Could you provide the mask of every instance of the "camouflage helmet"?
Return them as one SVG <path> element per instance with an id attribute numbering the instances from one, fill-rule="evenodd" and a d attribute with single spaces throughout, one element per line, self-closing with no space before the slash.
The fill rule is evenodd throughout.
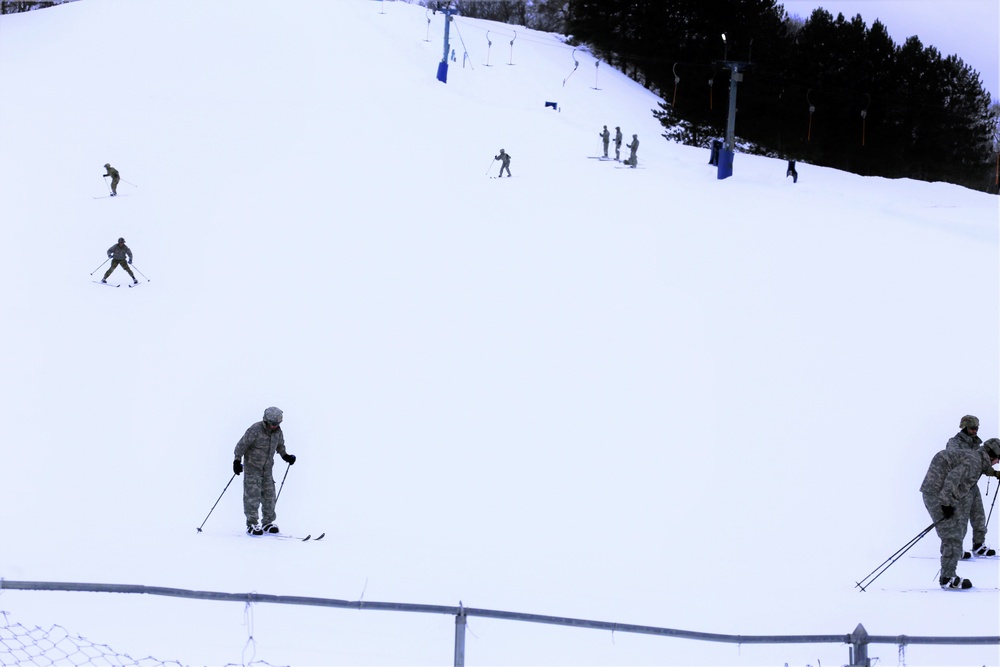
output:
<path id="1" fill-rule="evenodd" d="M 123 244 L 125 243 L 125 239 L 123 237 L 119 237 L 117 241 L 119 243 Z"/>
<path id="2" fill-rule="evenodd" d="M 977 417 L 970 415 L 966 415 L 961 418 L 959 428 L 963 430 L 968 427 L 979 428 L 979 421 Z"/>
<path id="3" fill-rule="evenodd" d="M 991 458 L 1000 459 L 1000 439 L 996 438 L 987 439 L 983 444 L 983 448 L 987 450 Z"/>
<path id="4" fill-rule="evenodd" d="M 110 163 L 107 163 L 103 166 L 106 168 L 110 167 Z"/>
<path id="5" fill-rule="evenodd" d="M 278 424 L 282 421 L 283 415 L 282 411 L 278 408 L 273 406 L 268 408 L 264 411 L 263 420 L 274 424 Z"/>

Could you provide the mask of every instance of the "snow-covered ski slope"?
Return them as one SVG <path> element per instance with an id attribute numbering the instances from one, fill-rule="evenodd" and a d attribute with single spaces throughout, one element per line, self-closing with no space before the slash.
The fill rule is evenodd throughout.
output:
<path id="1" fill-rule="evenodd" d="M 998 198 L 950 185 L 861 177 L 800 163 L 796 186 L 780 161 L 737 154 L 734 177 L 719 182 L 705 151 L 669 144 L 653 116 L 655 96 L 580 50 L 573 77 L 572 50 L 554 36 L 518 29 L 510 62 L 513 27 L 458 18 L 448 84 L 436 81 L 444 21 L 414 4 L 360 0 L 83 0 L 52 9 L 0 17 L 0 175 L 3 443 L 0 578 L 92 582 L 479 607 L 729 634 L 848 634 L 861 622 L 872 635 L 997 635 L 1000 619 L 997 594 L 901 594 L 936 582 L 935 560 L 904 558 L 862 595 L 852 585 L 930 523 L 917 490 L 928 463 L 967 412 L 981 417 L 983 438 L 999 435 Z M 429 616 L 88 594 L 5 592 L 0 607 L 24 625 L 58 625 L 126 653 L 195 665 L 240 662 L 251 631 L 255 659 L 290 665 L 450 664 L 455 619 Z M 468 665 L 673 665 L 844 664 L 845 645 L 736 646 L 470 618 L 466 654 Z M 278 524 L 293 536 L 326 530 L 322 543 L 245 537 L 239 480 L 233 482 L 200 533 L 196 531 L 230 478 L 234 443 L 269 404 L 284 409 L 287 450 L 297 455 L 278 504 Z M 148 282 L 139 289 L 103 289 L 90 274 L 123 235 Z M 997 648 L 909 647 L 905 664 L 998 664 Z M 603 124 L 640 136 L 639 171 L 595 160 Z M 976 585 L 998 586 L 998 562 L 959 565 Z M 124 197 L 100 199 L 105 162 L 121 170 Z M 511 153 L 513 179 L 491 179 L 500 147 Z M 870 656 L 896 665 L 897 646 L 875 645 Z M 939 544 L 932 534 L 910 553 L 933 556 Z M 996 510 L 988 541 L 999 542 Z"/>

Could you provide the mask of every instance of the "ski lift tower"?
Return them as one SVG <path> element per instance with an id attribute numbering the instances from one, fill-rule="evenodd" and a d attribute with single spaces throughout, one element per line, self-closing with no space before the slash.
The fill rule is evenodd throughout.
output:
<path id="1" fill-rule="evenodd" d="M 448 63 L 450 48 L 449 34 L 450 24 L 453 14 L 457 13 L 453 3 L 449 3 L 449 6 L 443 12 L 445 18 L 443 54 L 442 60 L 439 64 L 437 74 L 437 79 L 443 83 L 447 83 Z"/>
<path id="2" fill-rule="evenodd" d="M 737 86 L 743 79 L 743 73 L 751 68 L 751 63 L 746 61 L 734 61 L 728 59 L 728 41 L 724 32 L 721 37 L 725 46 L 723 60 L 714 62 L 718 67 L 730 71 L 730 84 L 729 107 L 725 141 L 719 155 L 718 166 L 718 179 L 724 179 L 730 177 L 733 172 L 733 163 L 735 151 L 735 129 L 737 90 Z"/>

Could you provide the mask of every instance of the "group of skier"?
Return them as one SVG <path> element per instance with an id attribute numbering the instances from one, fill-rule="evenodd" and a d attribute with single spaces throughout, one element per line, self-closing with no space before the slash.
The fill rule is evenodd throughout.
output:
<path id="1" fill-rule="evenodd" d="M 243 502 L 247 533 L 254 536 L 279 533 L 279 527 L 275 524 L 276 516 L 275 507 L 277 499 L 272 471 L 275 453 L 290 465 L 295 463 L 297 457 L 287 453 L 281 428 L 283 413 L 279 408 L 271 406 L 265 410 L 262 420 L 251 425 L 237 444 L 234 452 L 233 475 L 243 475 Z M 101 283 L 105 283 L 113 271 L 120 266 L 129 274 L 135 284 L 139 284 L 130 266 L 134 256 L 123 237 L 119 237 L 116 244 L 107 249 L 107 256 L 111 261 L 110 267 L 102 277 Z M 117 196 L 117 186 L 121 178 L 118 170 L 106 163 L 104 178 L 111 177 L 110 188 L 112 197 Z M 505 162 L 509 164 L 509 156 Z"/>
<path id="2" fill-rule="evenodd" d="M 637 134 L 633 134 L 631 143 L 625 145 L 630 151 L 630 156 L 625 160 L 624 164 L 634 168 L 638 165 L 636 156 L 639 145 Z M 607 125 L 603 125 L 603 130 L 598 134 L 602 141 L 603 149 L 603 158 L 610 159 L 609 154 L 609 146 L 611 142 L 611 135 Z M 615 152 L 615 156 L 614 160 L 620 161 L 620 151 L 623 140 L 623 136 L 620 127 L 616 125 L 614 140 Z"/>
<path id="3" fill-rule="evenodd" d="M 502 178 L 505 171 L 510 178 L 510 166 L 511 156 L 502 147 L 493 160 L 501 162 L 498 178 Z M 630 156 L 622 163 L 633 168 L 637 167 L 637 151 L 640 144 L 636 134 L 633 134 L 631 143 L 625 145 L 630 151 Z M 603 159 L 609 159 L 609 147 L 612 139 L 607 125 L 603 125 L 603 131 L 599 134 L 603 144 Z M 615 153 L 614 161 L 619 161 L 623 137 L 620 127 L 616 126 L 616 131 L 614 139 Z"/>
<path id="4" fill-rule="evenodd" d="M 939 585 L 946 590 L 964 590 L 972 587 L 971 580 L 957 576 L 957 563 L 962 559 L 996 557 L 996 550 L 986 545 L 986 513 L 977 480 L 984 475 L 1000 478 L 1000 473 L 992 467 L 1000 463 L 1000 439 L 992 438 L 984 442 L 978 437 L 979 419 L 967 414 L 960 419 L 959 432 L 933 457 L 920 488 L 925 506 L 941 541 Z M 243 474 L 243 502 L 247 534 L 255 536 L 280 533 L 276 522 L 276 497 L 273 470 L 275 453 L 291 466 L 297 458 L 287 452 L 281 427 L 283 412 L 273 405 L 264 411 L 263 419 L 248 428 L 234 449 L 233 476 Z M 104 284 L 109 276 L 119 265 L 138 283 L 130 267 L 134 255 L 121 236 L 106 252 L 112 264 L 100 281 Z M 510 178 L 510 156 L 503 148 L 493 160 L 501 162 L 500 178 L 506 170 Z M 115 196 L 120 174 L 109 164 L 105 164 L 106 176 L 111 176 L 111 196 Z M 633 141 L 626 146 L 631 152 L 625 164 L 635 168 L 638 139 L 633 134 Z M 605 125 L 601 134 L 605 158 L 609 158 L 610 133 Z M 615 127 L 615 160 L 619 160 L 622 137 L 620 127 Z M 973 530 L 971 553 L 964 551 L 963 544 L 970 522 Z"/>
<path id="5" fill-rule="evenodd" d="M 100 282 L 106 284 L 108 278 L 115 269 L 121 266 L 132 279 L 134 285 L 139 283 L 129 265 L 133 262 L 133 255 L 131 249 L 126 245 L 124 237 L 119 237 L 116 244 L 106 250 L 107 257 L 112 261 L 109 269 L 105 272 Z M 120 172 L 109 164 L 105 163 L 104 167 L 106 171 L 104 178 L 110 177 L 110 197 L 117 197 L 117 187 L 120 180 Z"/>
<path id="6" fill-rule="evenodd" d="M 996 550 L 986 545 L 986 516 L 978 482 L 982 475 L 1000 478 L 1000 472 L 993 468 L 1000 462 L 1000 438 L 991 438 L 984 442 L 978 437 L 979 419 L 971 414 L 961 417 L 958 434 L 948 440 L 945 448 L 934 455 L 920 487 L 924 504 L 933 521 L 933 526 L 941 541 L 939 585 L 946 590 L 964 590 L 972 587 L 972 581 L 957 575 L 957 565 L 960 560 L 973 558 L 996 557 Z M 964 552 L 963 545 L 970 521 L 973 531 L 971 552 Z"/>

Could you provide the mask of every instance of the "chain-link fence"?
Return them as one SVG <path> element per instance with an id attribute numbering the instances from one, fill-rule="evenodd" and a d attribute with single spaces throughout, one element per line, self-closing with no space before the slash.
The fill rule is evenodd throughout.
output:
<path id="1" fill-rule="evenodd" d="M 135 658 L 128 654 L 117 652 L 111 647 L 71 633 L 63 626 L 55 625 L 47 627 L 31 627 L 13 621 L 8 611 L 0 611 L 0 666 L 61 667 L 65 666 L 126 667 L 190 667 L 176 660 L 164 660 L 151 657 Z M 264 661 L 253 661 L 239 664 L 244 667 L 276 667 Z M 237 663 L 230 663 L 225 667 L 238 667 Z"/>
<path id="2" fill-rule="evenodd" d="M 465 667 L 465 640 L 467 617 L 478 617 L 617 632 L 650 635 L 707 642 L 744 645 L 789 644 L 846 644 L 849 649 L 849 667 L 871 667 L 868 651 L 870 644 L 892 644 L 900 647 L 900 656 L 909 645 L 948 646 L 1000 646 L 1000 636 L 944 636 L 870 635 L 860 622 L 852 633 L 817 635 L 732 635 L 496 610 L 451 606 L 335 599 L 250 593 L 231 593 L 123 584 L 21 581 L 11 581 L 0 578 L 0 590 L 66 591 L 141 594 L 171 597 L 244 603 L 247 609 L 258 603 L 450 615 L 455 617 L 454 666 Z M 62 628 L 55 626 L 49 630 L 32 630 L 7 622 L 7 613 L 2 612 L 4 625 L 0 629 L 0 665 L 140 665 L 144 667 L 156 665 L 181 665 L 176 661 L 165 661 L 147 658 L 138 661 L 125 654 L 116 653 L 109 648 L 81 638 L 73 638 Z M 255 644 L 251 630 L 244 648 L 244 665 L 261 665 L 269 667 L 268 663 L 253 660 Z"/>

